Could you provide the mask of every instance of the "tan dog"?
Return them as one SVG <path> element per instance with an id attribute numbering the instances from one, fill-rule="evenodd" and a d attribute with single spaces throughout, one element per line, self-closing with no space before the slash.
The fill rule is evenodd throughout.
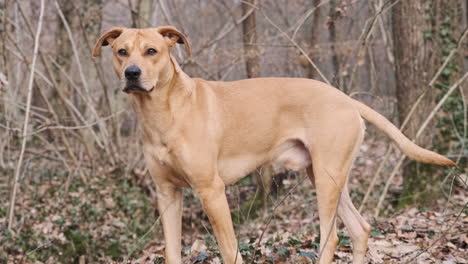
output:
<path id="1" fill-rule="evenodd" d="M 103 34 L 96 44 L 92 55 L 99 56 L 101 46 L 111 45 L 113 52 L 113 66 L 122 83 L 124 89 L 133 99 L 135 109 L 141 121 L 146 163 L 157 187 L 159 211 L 161 215 L 166 245 L 165 253 L 166 263 L 181 263 L 181 247 L 182 187 L 192 187 L 199 197 L 212 225 L 223 259 L 225 263 L 242 263 L 225 194 L 225 186 L 234 183 L 262 164 L 270 164 L 292 170 L 307 169 L 310 180 L 316 184 L 320 222 L 320 263 L 331 263 L 338 240 L 335 224 L 336 214 L 343 220 L 349 231 L 353 244 L 353 263 L 364 263 L 370 227 L 353 206 L 347 190 L 347 177 L 364 135 L 364 118 L 386 133 L 408 157 L 423 162 L 443 165 L 456 166 L 452 161 L 440 155 L 417 146 L 402 134 L 392 123 L 370 108 L 352 99 L 337 89 L 315 80 L 292 78 L 266 78 L 250 79 L 232 82 L 218 82 L 192 78 L 183 72 L 170 53 L 170 48 L 177 43 L 184 44 L 190 55 L 190 49 L 186 37 L 170 25 L 151 29 L 137 29 L 115 28 Z"/>

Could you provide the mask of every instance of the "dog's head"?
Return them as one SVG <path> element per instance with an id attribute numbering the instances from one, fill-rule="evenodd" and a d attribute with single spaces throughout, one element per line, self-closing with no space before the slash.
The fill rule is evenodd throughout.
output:
<path id="1" fill-rule="evenodd" d="M 115 71 L 120 78 L 123 90 L 128 93 L 133 92 L 149 93 L 156 88 L 166 85 L 170 80 L 173 74 L 174 65 L 170 63 L 172 59 L 170 52 L 170 48 L 177 43 L 184 44 L 188 55 L 190 55 L 190 47 L 187 38 L 173 26 L 163 26 L 162 27 L 141 29 L 114 28 L 104 33 L 97 42 L 93 50 L 93 56 L 99 56 L 102 46 L 111 45 L 113 52 L 113 66 Z"/>

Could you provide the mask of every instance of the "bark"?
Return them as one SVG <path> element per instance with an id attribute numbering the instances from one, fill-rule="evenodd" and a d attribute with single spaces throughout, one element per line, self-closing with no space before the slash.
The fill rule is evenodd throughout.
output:
<path id="1" fill-rule="evenodd" d="M 0 30 L 0 73 L 4 73 L 6 77 L 6 61 L 7 63 L 6 54 L 6 50 L 5 46 L 6 46 L 7 27 L 8 23 L 7 24 L 8 9 L 7 7 L 8 1 L 3 2 L 5 3 L 0 3 L 0 22 L 1 20 Z M 0 87 L 2 87 L 2 85 L 0 82 Z"/>
<path id="2" fill-rule="evenodd" d="M 311 32 L 310 45 L 313 48 L 310 50 L 314 51 L 316 50 L 316 46 L 319 38 L 320 27 L 321 7 L 316 7 L 320 4 L 320 0 L 313 0 L 313 7 L 316 8 L 316 9 L 313 14 L 311 29 L 310 34 Z M 308 69 L 308 78 L 313 79 L 317 78 L 317 72 L 307 61 Z"/>
<path id="3" fill-rule="evenodd" d="M 259 56 L 259 52 L 258 48 L 256 44 L 256 30 L 255 9 L 242 23 L 243 32 L 244 52 L 244 56 L 246 65 L 247 77 L 252 78 L 258 77 L 260 74 Z M 243 16 L 245 15 L 253 8 L 252 5 L 255 5 L 255 0 L 248 0 L 242 3 L 242 12 Z"/>
<path id="4" fill-rule="evenodd" d="M 85 0 L 81 2 L 84 7 L 80 8 L 81 12 L 81 25 L 83 25 L 83 34 L 85 34 L 85 40 L 94 40 L 98 39 L 101 33 L 102 20 L 102 16 L 103 0 Z"/>
<path id="5" fill-rule="evenodd" d="M 57 13 L 57 21 L 58 25 L 55 39 L 57 40 L 56 44 L 57 50 L 56 61 L 59 66 L 68 74 L 70 73 L 71 64 L 73 60 L 73 52 L 67 32 L 65 26 Z M 74 16 L 73 17 L 74 8 L 73 1 L 63 0 L 59 0 L 58 2 L 63 12 L 64 16 L 71 28 L 74 28 L 74 24 L 71 20 Z M 57 75 L 56 80 L 58 85 L 62 87 L 67 92 L 67 96 L 71 96 L 71 89 L 67 78 L 59 73 L 61 72 L 58 67 L 56 70 Z M 74 96 L 70 98 L 79 98 L 78 96 Z"/>
<path id="6" fill-rule="evenodd" d="M 139 0 L 137 4 L 138 16 L 136 21 L 137 23 L 137 27 L 140 28 L 144 28 L 151 27 L 152 25 L 152 17 L 154 4 L 154 0 Z"/>
<path id="7" fill-rule="evenodd" d="M 336 45 L 337 47 L 337 42 L 336 23 L 339 18 L 339 13 L 335 11 L 337 6 L 335 0 L 331 0 L 330 2 L 330 6 L 329 17 L 330 19 L 328 24 L 329 38 L 331 45 L 332 61 L 332 70 L 333 78 L 335 81 L 339 79 L 340 73 L 340 67 L 338 55 Z M 344 86 L 341 88 L 344 89 Z M 340 86 L 342 85 L 337 85 Z"/>
<path id="8" fill-rule="evenodd" d="M 419 1 L 401 1 L 392 8 L 392 20 L 396 74 L 399 118 L 400 122 L 404 120 L 415 101 L 422 93 L 426 92 L 423 100 L 413 115 L 404 132 L 409 137 L 414 137 L 421 124 L 436 104 L 436 97 L 441 91 L 428 85 L 430 81 L 442 63 L 443 52 L 445 43 L 441 36 L 441 23 L 448 16 L 452 16 L 453 20 L 457 20 L 458 12 L 453 12 L 457 4 L 457 0 L 438 1 L 423 0 Z M 415 202 L 420 202 L 424 203 L 435 199 L 436 194 L 440 193 L 439 184 L 443 177 L 435 173 L 436 167 L 415 162 L 411 162 L 403 168 L 404 188 L 400 205 Z M 427 132 L 419 138 L 417 143 L 425 148 L 434 149 L 433 138 L 437 132 L 436 123 L 432 122 L 428 127 Z M 452 23 L 459 26 L 461 23 Z"/>

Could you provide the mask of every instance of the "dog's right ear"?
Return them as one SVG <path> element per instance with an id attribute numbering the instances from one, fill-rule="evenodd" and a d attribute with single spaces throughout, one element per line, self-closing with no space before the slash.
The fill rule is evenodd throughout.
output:
<path id="1" fill-rule="evenodd" d="M 102 46 L 106 46 L 112 43 L 116 38 L 120 36 L 124 29 L 125 28 L 113 28 L 103 34 L 98 40 L 93 49 L 92 54 L 95 57 L 100 55 L 101 48 Z"/>

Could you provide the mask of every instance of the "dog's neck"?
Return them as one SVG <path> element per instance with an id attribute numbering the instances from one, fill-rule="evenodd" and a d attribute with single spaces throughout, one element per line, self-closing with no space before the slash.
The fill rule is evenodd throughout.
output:
<path id="1" fill-rule="evenodd" d="M 168 77 L 166 82 L 155 87 L 153 91 L 148 94 L 143 94 L 135 93 L 133 96 L 133 105 L 142 126 L 143 138 L 145 141 L 152 140 L 150 135 L 157 133 L 161 141 L 165 136 L 176 123 L 180 116 L 184 115 L 188 110 L 192 104 L 195 97 L 195 85 L 193 80 L 185 73 L 181 69 L 175 60 L 171 58 L 172 63 L 168 64 Z"/>

